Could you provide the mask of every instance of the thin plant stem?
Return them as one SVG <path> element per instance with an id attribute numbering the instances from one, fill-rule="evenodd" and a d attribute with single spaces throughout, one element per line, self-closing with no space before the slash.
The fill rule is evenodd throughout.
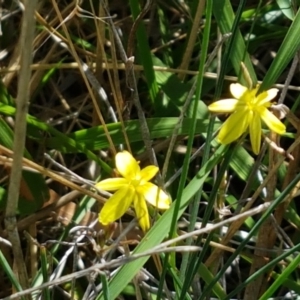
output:
<path id="1" fill-rule="evenodd" d="M 24 9 L 21 33 L 20 42 L 20 46 L 22 50 L 21 55 L 21 66 L 18 84 L 18 92 L 16 100 L 16 115 L 13 148 L 13 161 L 9 185 L 7 205 L 5 212 L 5 225 L 9 239 L 12 244 L 12 249 L 14 257 L 15 263 L 18 269 L 20 284 L 25 289 L 29 287 L 28 277 L 17 227 L 16 213 L 17 213 L 19 194 L 20 185 L 22 174 L 22 160 L 25 147 L 26 129 L 26 117 L 28 112 L 29 100 L 30 98 L 29 89 L 31 74 L 30 66 L 32 62 L 33 42 L 34 37 L 35 21 L 34 14 L 37 3 L 37 0 L 24 0 Z M 32 299 L 28 294 L 27 299 Z"/>

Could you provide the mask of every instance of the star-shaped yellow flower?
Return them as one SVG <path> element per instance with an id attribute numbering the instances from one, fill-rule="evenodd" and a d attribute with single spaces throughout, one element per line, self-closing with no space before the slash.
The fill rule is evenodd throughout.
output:
<path id="1" fill-rule="evenodd" d="M 96 184 L 99 189 L 107 191 L 116 191 L 108 200 L 100 211 L 99 218 L 100 223 L 106 225 L 120 218 L 132 204 L 136 212 L 136 216 L 143 231 L 146 232 L 150 227 L 149 215 L 146 201 L 159 209 L 165 210 L 169 208 L 171 201 L 169 196 L 160 188 L 149 181 L 155 176 L 158 171 L 157 167 L 152 165 L 148 166 L 141 170 L 138 163 L 128 151 L 118 152 L 115 158 L 117 172 L 123 177 L 106 179 Z"/>
<path id="2" fill-rule="evenodd" d="M 251 145 L 254 153 L 258 154 L 260 150 L 262 130 L 261 119 L 268 126 L 271 131 L 281 135 L 285 133 L 286 129 L 285 125 L 273 114 L 268 109 L 272 104 L 269 102 L 278 94 L 278 89 L 273 88 L 256 96 L 259 86 L 251 90 L 238 83 L 229 85 L 231 93 L 235 99 L 226 99 L 215 102 L 208 106 L 208 108 L 211 112 L 222 113 L 232 113 L 230 117 L 225 121 L 216 139 L 222 144 L 228 144 L 236 140 L 249 129 Z"/>

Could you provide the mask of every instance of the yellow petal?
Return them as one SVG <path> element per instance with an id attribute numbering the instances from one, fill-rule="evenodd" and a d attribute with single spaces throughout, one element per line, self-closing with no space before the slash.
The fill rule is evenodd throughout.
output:
<path id="1" fill-rule="evenodd" d="M 116 157 L 115 158 L 116 163 L 116 167 L 119 173 L 124 177 L 129 180 L 135 179 L 139 174 L 140 172 L 140 168 L 137 162 L 134 158 L 129 152 L 124 150 L 124 151 L 117 153 Z"/>
<path id="2" fill-rule="evenodd" d="M 138 193 L 142 195 L 143 195 L 147 202 L 156 207 L 159 209 L 163 209 L 164 210 L 169 208 L 170 206 L 171 200 L 169 196 L 161 189 L 157 186 L 150 182 L 144 183 L 146 184 L 141 185 L 136 188 Z"/>
<path id="3" fill-rule="evenodd" d="M 257 104 L 259 105 L 263 105 L 269 102 L 276 97 L 279 90 L 275 88 L 273 88 L 269 90 L 262 93 L 257 96 Z"/>
<path id="4" fill-rule="evenodd" d="M 229 113 L 235 111 L 238 103 L 238 100 L 234 99 L 223 99 L 225 100 L 220 100 L 215 102 L 208 106 L 209 111 L 213 112 L 222 113 Z"/>
<path id="5" fill-rule="evenodd" d="M 247 87 L 245 87 L 238 83 L 234 83 L 230 85 L 230 91 L 234 98 L 236 99 L 240 99 L 245 93 L 249 91 Z"/>
<path id="6" fill-rule="evenodd" d="M 246 132 L 249 124 L 250 119 L 252 118 L 250 114 L 249 110 L 242 110 L 244 111 L 240 111 L 236 112 L 229 117 L 224 123 L 217 137 L 218 141 L 222 144 L 228 144 L 236 140 L 245 132 Z"/>
<path id="7" fill-rule="evenodd" d="M 157 169 L 159 168 L 153 165 L 149 165 L 151 166 L 148 166 L 141 170 L 141 173 L 140 173 L 142 181 L 145 182 L 147 182 L 153 178 L 157 173 L 159 169 Z"/>
<path id="8" fill-rule="evenodd" d="M 125 214 L 125 213 L 132 203 L 135 191 L 134 190 L 131 186 L 127 186 L 122 188 L 115 193 L 112 197 L 110 197 L 104 205 L 100 212 L 99 217 L 99 222 L 103 224 L 103 225 L 107 225 L 110 223 L 115 221 Z"/>
<path id="9" fill-rule="evenodd" d="M 126 185 L 128 185 L 128 181 L 126 179 L 122 178 L 108 178 L 110 179 L 106 179 L 99 182 L 95 185 L 98 188 L 102 190 L 109 191 L 114 191 L 119 189 L 125 186 Z"/>
<path id="10" fill-rule="evenodd" d="M 145 201 L 142 195 L 141 195 L 137 193 L 136 192 L 133 203 L 136 215 L 137 218 L 140 226 L 144 232 L 148 231 L 148 230 L 150 227 L 150 223 L 148 209 Z"/>
<path id="11" fill-rule="evenodd" d="M 274 132 L 281 135 L 285 133 L 286 132 L 286 128 L 284 124 L 273 114 L 267 109 L 267 108 L 263 107 L 259 109 L 260 116 L 266 125 Z"/>
<path id="12" fill-rule="evenodd" d="M 252 120 L 249 125 L 250 138 L 252 149 L 255 154 L 258 154 L 260 150 L 261 142 L 261 121 L 260 117 L 258 113 L 254 113 L 253 119 Z"/>

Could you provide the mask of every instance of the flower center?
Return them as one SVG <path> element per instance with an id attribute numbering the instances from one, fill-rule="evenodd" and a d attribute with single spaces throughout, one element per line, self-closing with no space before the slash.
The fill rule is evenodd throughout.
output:
<path id="1" fill-rule="evenodd" d="M 249 101 L 247 104 L 249 110 L 253 111 L 255 108 L 255 104 L 254 106 L 253 102 Z"/>
<path id="2" fill-rule="evenodd" d="M 253 90 L 247 93 L 247 91 L 244 96 L 245 97 L 245 101 L 247 108 L 251 111 L 255 110 L 257 106 L 257 99 L 255 94 L 256 92 L 256 90 Z"/>
<path id="3" fill-rule="evenodd" d="M 139 186 L 142 178 L 140 176 L 136 176 L 135 178 L 131 180 L 130 184 L 134 186 L 135 187 Z"/>

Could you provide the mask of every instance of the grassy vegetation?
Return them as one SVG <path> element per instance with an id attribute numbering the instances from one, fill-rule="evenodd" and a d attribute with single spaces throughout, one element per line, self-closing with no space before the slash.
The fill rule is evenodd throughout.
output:
<path id="1" fill-rule="evenodd" d="M 271 299 L 295 299 L 300 295 L 299 254 L 299 165 L 300 161 L 299 136 L 299 40 L 300 17 L 297 0 L 258 1 L 200 0 L 178 1 L 169 0 L 145 1 L 87 1 L 25 0 L 21 3 L 3 0 L 1 16 L 0 113 L 0 157 L 1 169 L 0 202 L 1 225 L 0 230 L 0 299 Z M 111 195 L 95 188 L 95 182 L 116 176 L 114 155 L 126 148 L 140 163 L 141 167 L 156 164 L 160 171 L 154 182 L 170 194 L 173 203 L 167 211 L 159 211 L 149 206 L 152 227 L 145 234 L 139 229 L 134 210 L 130 208 L 121 219 L 105 227 L 98 222 L 98 213 Z M 286 124 L 286 133 L 279 137 L 264 126 L 261 153 L 254 155 L 248 134 L 225 146 L 217 142 L 216 134 L 228 115 L 212 115 L 207 108 L 214 101 L 231 98 L 229 85 L 236 82 L 252 88 L 259 84 L 259 93 L 275 87 L 280 91 L 273 103 L 284 104 L 272 110 Z"/>

